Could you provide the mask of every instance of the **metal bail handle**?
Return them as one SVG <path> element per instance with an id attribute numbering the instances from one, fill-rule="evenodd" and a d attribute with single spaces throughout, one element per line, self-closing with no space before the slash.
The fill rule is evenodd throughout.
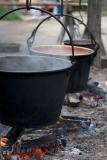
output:
<path id="1" fill-rule="evenodd" d="M 42 9 L 30 6 L 28 6 L 21 8 L 17 8 L 5 13 L 5 14 L 0 17 L 0 21 L 1 20 L 8 15 L 19 10 L 30 9 L 28 10 L 32 9 L 40 11 L 45 13 L 49 15 L 51 16 L 49 17 L 53 17 L 64 29 L 68 35 L 68 36 L 70 40 L 71 47 L 72 53 L 72 60 L 75 60 L 74 52 L 74 48 L 72 38 L 69 31 L 68 31 L 67 27 L 65 27 L 63 23 L 54 15 L 47 11 L 43 10 Z M 28 5 L 29 5 L 29 1 L 27 0 L 26 3 Z M 29 41 L 28 39 L 27 43 Z"/>
<path id="2" fill-rule="evenodd" d="M 40 22 L 32 32 L 31 35 L 27 40 L 27 42 L 29 50 L 30 50 L 30 49 L 32 46 L 35 40 L 35 37 L 37 32 L 39 28 L 42 24 L 43 23 L 47 20 L 51 18 L 52 16 L 48 16 L 50 17 L 47 17 Z M 71 17 L 76 20 L 80 22 L 84 27 L 85 25 L 85 27 L 90 35 L 91 40 L 92 44 L 95 44 L 95 49 L 94 47 L 95 54 L 94 55 L 95 57 L 98 49 L 99 49 L 99 45 L 96 41 L 93 35 L 90 31 L 86 24 L 82 22 L 82 21 L 77 18 L 72 16 L 73 15 L 63 14 L 63 16 L 67 16 Z M 71 41 L 73 41 L 71 37 L 70 42 L 70 44 L 73 45 L 73 42 Z M 58 16 L 59 15 L 55 15 L 53 16 Z M 64 29 L 65 27 L 63 23 Z"/>
<path id="3" fill-rule="evenodd" d="M 48 17 L 47 17 L 40 22 L 32 32 L 30 36 L 27 40 L 28 50 L 29 48 L 29 51 L 32 46 L 35 40 L 35 37 L 38 30 L 41 25 L 47 20 L 53 17 L 54 16 L 50 16 Z M 56 20 L 58 20 L 59 24 L 60 23 L 67 33 L 69 37 L 71 43 L 70 43 L 73 48 L 74 46 L 73 45 L 73 41 L 71 35 L 68 30 L 65 26 L 60 20 L 56 18 L 57 16 L 58 15 L 54 15 Z"/>
<path id="4" fill-rule="evenodd" d="M 79 22 L 85 27 L 89 34 L 91 39 L 92 44 L 95 44 L 95 50 L 94 50 L 96 53 L 99 48 L 99 45 L 96 41 L 93 34 L 92 33 L 89 29 L 88 27 L 84 22 L 77 18 L 71 15 L 65 14 L 62 16 L 66 16 L 74 18 L 73 19 L 78 21 Z"/>
<path id="5" fill-rule="evenodd" d="M 43 23 L 47 20 L 51 18 L 52 17 L 56 18 L 54 19 L 57 20 L 57 22 L 59 22 L 62 26 L 68 35 L 69 39 L 70 39 L 70 43 L 72 48 L 72 58 L 70 55 L 70 59 L 75 62 L 75 57 L 74 48 L 73 41 L 71 35 L 68 30 L 60 20 L 55 17 L 58 15 L 53 15 L 55 16 L 51 16 L 47 17 L 40 22 L 32 32 L 30 37 L 27 39 L 27 43 L 29 51 L 30 51 L 30 49 L 32 46 L 35 40 L 35 38 L 37 31 L 42 24 Z"/>

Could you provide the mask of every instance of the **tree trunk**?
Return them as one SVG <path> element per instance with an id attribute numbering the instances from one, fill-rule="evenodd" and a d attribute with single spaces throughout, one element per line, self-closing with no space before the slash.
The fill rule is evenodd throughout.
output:
<path id="1" fill-rule="evenodd" d="M 101 57 L 102 55 L 106 55 L 106 53 L 102 42 L 101 35 L 101 12 L 102 0 L 88 0 L 88 19 L 87 23 L 88 27 L 93 34 L 97 42 L 100 44 L 100 48 L 94 62 L 95 66 L 99 68 L 101 67 Z M 87 31 L 85 31 L 85 35 L 87 35 Z"/>

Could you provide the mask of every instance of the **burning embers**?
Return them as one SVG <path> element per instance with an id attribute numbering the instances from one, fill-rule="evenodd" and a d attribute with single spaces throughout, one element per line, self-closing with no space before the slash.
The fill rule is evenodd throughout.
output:
<path id="1" fill-rule="evenodd" d="M 21 129 L 12 128 L 7 134 L 5 137 L 7 138 L 2 137 L 1 140 L 1 144 L 2 158 L 0 159 L 7 160 L 30 160 L 34 158 L 41 160 L 43 160 L 46 154 L 47 155 L 51 156 L 54 154 L 64 150 L 64 146 L 65 146 L 64 140 L 58 138 L 57 131 L 59 127 L 59 123 L 58 126 L 56 123 L 56 125 L 45 128 L 43 128 L 40 130 L 30 129 L 26 129 L 22 131 Z M 63 142 L 60 141 L 62 140 Z"/>
<path id="2" fill-rule="evenodd" d="M 76 135 L 80 133 L 78 132 L 86 129 L 86 130 L 90 127 L 91 123 L 90 119 L 78 117 L 66 116 L 62 116 L 64 117 L 60 117 L 59 121 L 56 124 L 39 129 L 41 130 L 29 129 L 24 129 L 24 130 L 13 128 L 9 131 L 5 137 L 1 138 L 1 142 L 2 160 L 35 160 L 33 159 L 41 160 L 45 160 L 45 157 L 48 156 L 53 156 L 57 153 L 64 152 L 66 145 L 66 136 L 70 133 L 75 133 Z"/>
<path id="3" fill-rule="evenodd" d="M 56 143 L 51 144 L 53 143 L 51 143 L 46 145 L 40 146 L 42 147 L 38 146 L 39 147 L 35 146 L 37 147 L 26 149 L 28 150 L 23 153 L 19 153 L 18 154 L 16 149 L 15 151 L 15 156 L 12 152 L 12 157 L 13 155 L 21 160 L 30 160 L 31 157 L 32 159 L 35 158 L 39 160 L 44 160 L 45 155 L 49 155 L 50 156 L 54 155 L 54 154 L 59 152 L 62 151 L 63 151 L 63 147 L 59 144 L 58 143 L 57 141 Z M 24 148 L 22 148 L 22 152 L 24 151 Z"/>

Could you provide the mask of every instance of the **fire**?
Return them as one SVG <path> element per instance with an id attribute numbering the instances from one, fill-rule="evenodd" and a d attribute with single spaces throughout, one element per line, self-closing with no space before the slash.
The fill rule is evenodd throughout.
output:
<path id="1" fill-rule="evenodd" d="M 56 144 L 47 144 L 43 147 L 39 147 L 31 148 L 33 149 L 25 153 L 17 153 L 16 146 L 17 145 L 13 145 L 13 148 L 11 153 L 10 154 L 6 154 L 3 156 L 4 160 L 11 160 L 11 157 L 15 157 L 14 156 L 21 160 L 28 160 L 32 158 L 37 158 L 39 160 L 44 160 L 45 156 L 46 155 L 50 155 L 50 156 L 57 152 L 58 153 L 64 149 L 59 145 L 55 143 Z M 7 146 L 8 142 L 8 139 L 6 138 L 2 138 L 0 141 L 2 147 L 3 147 Z"/>
<path id="2" fill-rule="evenodd" d="M 9 138 L 7 137 L 4 137 L 0 138 L 0 148 L 1 148 L 3 152 L 2 153 L 3 160 L 9 160 L 13 159 L 28 160 L 33 159 L 44 160 L 46 155 L 51 156 L 62 151 L 64 149 L 63 146 L 64 145 L 61 145 L 60 141 L 55 140 L 52 144 L 52 142 L 48 143 L 49 142 L 42 143 L 42 145 L 37 145 L 34 147 L 35 146 L 28 147 L 30 146 L 23 148 L 20 143 L 19 147 L 18 144 L 18 142 L 13 144 L 11 144 L 11 142 Z M 64 120 L 62 117 L 62 121 Z"/>
<path id="3" fill-rule="evenodd" d="M 20 154 L 16 155 L 19 156 L 17 157 L 21 159 L 19 160 L 29 160 L 29 158 L 38 158 L 39 160 L 43 160 L 45 155 L 45 152 L 40 148 L 36 148 L 31 151 L 27 153 Z"/>
<path id="4" fill-rule="evenodd" d="M 29 160 L 31 158 L 37 158 L 39 160 L 44 160 L 46 154 L 47 155 L 53 155 L 56 151 L 58 153 L 62 151 L 63 149 L 61 146 L 53 144 L 48 144 L 43 147 L 42 148 L 38 147 L 34 148 L 30 151 L 26 153 L 19 154 L 15 154 L 15 152 L 11 155 L 17 155 L 17 157 L 21 160 Z M 52 152 L 51 150 L 52 148 Z"/>
<path id="5" fill-rule="evenodd" d="M 45 153 L 46 152 L 43 152 L 41 148 L 39 148 L 33 151 L 35 152 L 32 154 L 36 155 L 34 156 L 40 158 L 41 160 L 44 159 Z"/>
<path id="6" fill-rule="evenodd" d="M 27 154 L 21 154 L 16 157 L 20 158 L 20 160 L 29 160 L 30 156 L 30 155 L 26 153 Z"/>

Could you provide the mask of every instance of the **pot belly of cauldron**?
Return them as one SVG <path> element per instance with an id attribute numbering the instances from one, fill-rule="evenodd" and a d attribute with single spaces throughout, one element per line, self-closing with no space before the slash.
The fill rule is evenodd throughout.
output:
<path id="1" fill-rule="evenodd" d="M 69 81 L 68 87 L 67 89 L 67 93 L 77 92 L 81 91 L 85 89 L 88 81 L 90 69 L 90 62 L 91 56 L 86 57 L 88 56 L 84 57 L 76 57 L 76 63 L 78 63 L 74 66 L 72 71 L 71 74 Z"/>
<path id="2" fill-rule="evenodd" d="M 95 45 L 94 43 L 93 45 L 91 40 L 82 39 L 80 40 L 74 40 L 73 43 L 74 45 L 78 47 L 78 46 L 83 47 L 89 49 L 93 49 L 93 52 L 92 54 L 87 56 L 88 55 L 83 54 L 85 55 L 83 56 L 82 57 L 77 55 L 76 60 L 77 64 L 75 65 L 73 71 L 72 69 L 71 75 L 68 86 L 67 91 L 68 93 L 81 91 L 85 89 L 87 85 L 88 80 L 90 71 L 90 68 L 97 53 L 94 51 L 95 49 Z M 69 46 L 70 45 L 70 41 L 69 40 L 65 40 L 67 41 L 64 41 L 64 44 Z"/>
<path id="3" fill-rule="evenodd" d="M 58 73 L 43 74 L 37 75 L 33 74 L 29 76 L 10 74 L 9 75 L 5 74 L 1 75 L 0 78 L 0 119 L 3 123 L 11 126 L 20 127 L 25 127 L 27 128 L 32 127 L 36 128 L 37 127 L 42 126 L 56 122 L 60 114 L 64 98 L 66 87 L 66 83 L 65 79 L 67 78 L 67 73 L 63 71 L 64 72 Z"/>
<path id="4" fill-rule="evenodd" d="M 36 128 L 54 123 L 58 120 L 62 107 L 66 89 L 67 85 L 68 75 L 72 65 L 70 61 L 68 60 L 64 60 L 53 57 L 35 56 L 6 56 L 0 58 L 0 121 L 4 124 L 9 125 L 13 127 L 26 128 Z"/>
<path id="5" fill-rule="evenodd" d="M 81 91 L 86 87 L 89 75 L 90 70 L 90 66 L 92 62 L 92 57 L 94 54 L 94 50 L 87 48 L 78 46 L 74 46 L 74 50 L 75 62 L 76 62 L 72 69 L 70 73 L 70 77 L 67 90 L 66 89 L 66 93 L 71 93 Z M 36 46 L 32 47 L 31 52 L 32 55 L 34 55 L 38 53 L 40 55 L 49 56 L 54 57 L 52 56 L 59 57 L 65 59 L 70 59 L 70 56 L 72 59 L 72 53 L 71 46 L 69 45 L 64 45 L 48 46 L 44 45 L 42 46 Z M 57 49 L 57 53 L 56 51 Z"/>

